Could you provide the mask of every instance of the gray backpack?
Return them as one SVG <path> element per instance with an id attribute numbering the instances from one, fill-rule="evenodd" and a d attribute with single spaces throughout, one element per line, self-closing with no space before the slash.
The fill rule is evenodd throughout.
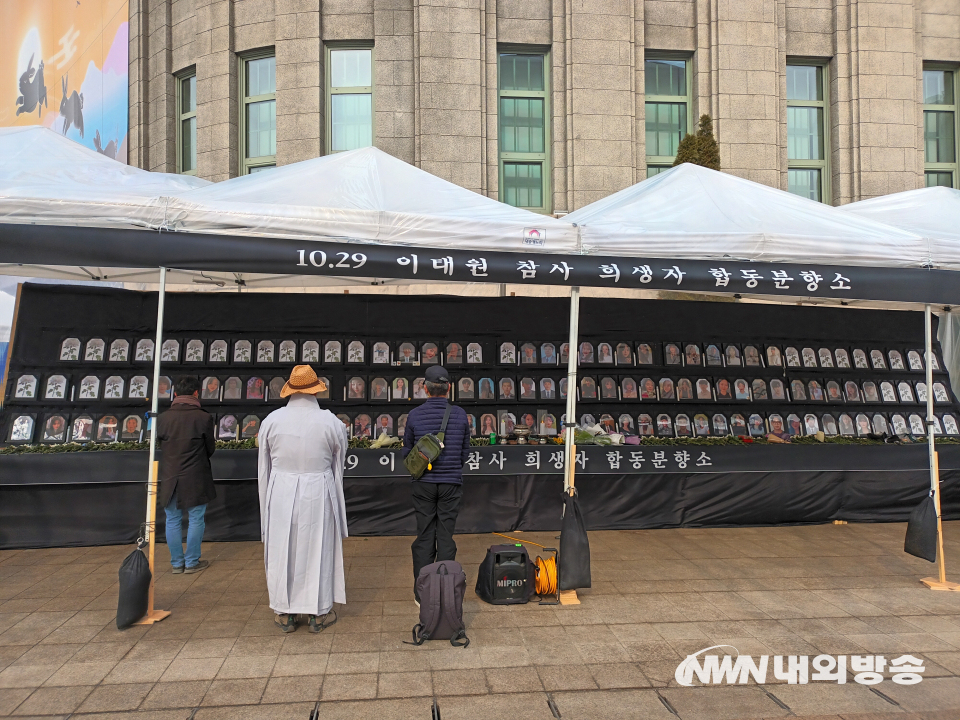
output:
<path id="1" fill-rule="evenodd" d="M 455 561 L 441 561 L 423 567 L 416 581 L 416 587 L 420 600 L 420 621 L 413 629 L 413 644 L 420 645 L 430 639 L 449 639 L 451 645 L 466 648 L 470 642 L 465 633 L 462 604 L 466 586 L 466 576 L 460 564 Z"/>

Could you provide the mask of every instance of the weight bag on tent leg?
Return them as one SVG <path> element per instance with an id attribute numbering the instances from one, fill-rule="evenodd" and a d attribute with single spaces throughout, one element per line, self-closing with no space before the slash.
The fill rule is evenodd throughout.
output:
<path id="1" fill-rule="evenodd" d="M 575 487 L 573 495 L 564 492 L 564 513 L 562 521 L 559 554 L 559 590 L 572 590 L 591 587 L 590 555 L 589 542 L 581 510 L 579 504 L 577 491 Z"/>
<path id="2" fill-rule="evenodd" d="M 932 489 L 928 496 L 912 511 L 909 519 L 905 538 L 904 551 L 907 553 L 934 563 L 937 556 L 937 521 L 935 504 Z"/>
<path id="3" fill-rule="evenodd" d="M 118 630 L 124 630 L 132 625 L 147 613 L 149 589 L 152 577 L 147 558 L 138 547 L 125 558 L 119 570 L 119 595 L 116 621 Z"/>

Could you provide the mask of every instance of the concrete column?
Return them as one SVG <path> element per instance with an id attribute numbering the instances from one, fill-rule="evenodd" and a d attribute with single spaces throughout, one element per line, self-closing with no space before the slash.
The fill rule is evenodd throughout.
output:
<path id="1" fill-rule="evenodd" d="M 277 127 L 277 164 L 282 165 L 318 157 L 324 153 L 325 127 L 323 113 L 324 54 L 321 45 L 321 23 L 320 0 L 276 0 L 275 27 L 276 31 Z"/>
<path id="2" fill-rule="evenodd" d="M 411 164 L 415 162 L 414 122 L 415 106 L 413 39 L 414 0 L 373 0 L 373 17 L 375 44 L 374 55 L 374 86 L 375 142 L 377 147 Z"/>
<path id="3" fill-rule="evenodd" d="M 239 103 L 238 62 L 234 46 L 233 2 L 229 0 L 196 0 L 197 36 L 196 42 L 197 92 L 198 97 L 197 118 L 198 175 L 214 182 L 236 177 L 239 170 Z"/>

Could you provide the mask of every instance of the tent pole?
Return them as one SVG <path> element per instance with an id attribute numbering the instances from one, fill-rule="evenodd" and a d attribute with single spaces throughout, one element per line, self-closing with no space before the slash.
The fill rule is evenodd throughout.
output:
<path id="1" fill-rule="evenodd" d="M 572 493 L 574 486 L 576 451 L 575 441 L 577 384 L 578 342 L 580 289 L 577 285 L 570 289 L 570 316 L 568 350 L 567 385 L 566 422 L 564 426 L 565 438 L 565 467 L 564 492 Z"/>
<path id="2" fill-rule="evenodd" d="M 926 419 L 930 477 L 930 483 L 933 494 L 937 520 L 937 552 L 938 578 L 924 578 L 921 582 L 931 589 L 960 591 L 960 584 L 948 582 L 946 577 L 941 514 L 938 456 L 935 448 L 934 429 L 934 413 L 932 331 L 931 305 L 926 303 L 924 311 L 925 333 L 925 349 Z"/>
<path id="3" fill-rule="evenodd" d="M 134 624 L 138 625 L 151 625 L 168 617 L 172 612 L 154 609 L 155 587 L 155 545 L 156 511 L 158 488 L 158 462 L 156 458 L 156 442 L 158 415 L 158 393 L 161 361 L 165 294 L 166 268 L 161 266 L 158 299 L 157 324 L 154 352 L 154 371 L 150 418 L 150 446 L 149 473 L 147 489 L 147 504 L 145 526 L 145 535 L 148 542 L 148 558 L 151 575 L 149 590 L 147 614 Z"/>

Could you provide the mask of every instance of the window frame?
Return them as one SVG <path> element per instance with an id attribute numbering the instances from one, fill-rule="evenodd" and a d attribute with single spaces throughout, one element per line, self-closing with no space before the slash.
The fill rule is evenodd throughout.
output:
<path id="1" fill-rule="evenodd" d="M 275 48 L 271 47 L 254 51 L 238 56 L 239 66 L 239 103 L 240 109 L 238 125 L 239 129 L 239 172 L 240 176 L 250 174 L 252 169 L 276 167 L 276 154 L 251 158 L 246 158 L 246 113 L 247 105 L 257 102 L 273 100 L 276 108 L 276 92 L 255 96 L 247 96 L 246 66 L 249 62 L 270 57 L 276 58 Z"/>
<path id="2" fill-rule="evenodd" d="M 822 99 L 818 101 L 804 100 L 790 100 L 784 97 L 788 111 L 785 120 L 787 127 L 787 188 L 789 192 L 789 170 L 816 169 L 820 170 L 820 185 L 821 197 L 819 202 L 833 206 L 831 147 L 830 94 L 829 59 L 789 57 L 785 65 L 784 78 L 786 78 L 786 66 L 816 67 L 820 69 L 821 92 Z M 789 155 L 789 107 L 814 107 L 822 109 L 822 126 L 823 158 L 819 160 L 790 160 Z"/>
<path id="3" fill-rule="evenodd" d="M 950 105 L 936 105 L 923 103 L 922 107 L 923 115 L 923 120 L 921 124 L 921 134 L 925 128 L 925 119 L 927 111 L 953 112 L 954 117 L 954 163 L 932 163 L 926 161 L 926 140 L 923 138 L 924 186 L 926 186 L 926 173 L 931 172 L 952 172 L 952 188 L 960 188 L 960 134 L 960 102 L 958 102 L 958 92 L 960 88 L 960 66 L 949 63 L 923 62 L 921 73 L 921 93 L 923 84 L 922 71 L 948 71 L 953 73 L 953 93 L 954 103 Z"/>
<path id="4" fill-rule="evenodd" d="M 677 96 L 647 95 L 644 88 L 644 140 L 646 137 L 646 112 L 648 103 L 684 104 L 686 109 L 686 126 L 681 134 L 680 141 L 691 132 L 691 114 L 693 106 L 693 57 L 690 53 L 665 51 L 644 51 L 644 77 L 646 73 L 645 63 L 649 60 L 682 60 L 685 64 L 685 82 L 686 94 Z M 671 168 L 677 156 L 657 156 L 648 154 L 645 141 L 645 166 L 646 178 L 654 177 L 649 174 L 651 167 L 659 169 L 657 174 Z"/>
<path id="5" fill-rule="evenodd" d="M 535 213 L 551 215 L 554 203 L 552 177 L 552 125 L 553 121 L 551 97 L 552 77 L 551 52 L 549 48 L 538 46 L 520 46 L 504 44 L 497 46 L 497 103 L 496 107 L 497 125 L 498 185 L 498 199 L 504 203 L 504 163 L 541 163 L 542 201 L 542 206 L 518 206 Z M 501 100 L 505 98 L 528 99 L 544 99 L 544 153 L 535 153 L 505 152 L 501 150 L 502 134 Z M 503 90 L 500 85 L 501 59 L 503 55 L 519 55 L 542 56 L 544 72 L 544 91 Z"/>
<path id="6" fill-rule="evenodd" d="M 192 66 L 174 75 L 176 86 L 175 98 L 176 108 L 176 160 L 175 167 L 178 174 L 197 176 L 197 168 L 186 171 L 182 169 L 182 161 L 183 121 L 197 117 L 197 110 L 198 104 L 195 91 L 194 96 L 194 111 L 184 113 L 182 109 L 182 86 L 184 82 L 192 78 L 196 80 L 196 66 Z M 196 142 L 198 133 L 195 128 L 194 141 L 194 148 L 196 153 Z"/>
<path id="7" fill-rule="evenodd" d="M 369 94 L 371 98 L 371 141 L 370 146 L 376 146 L 377 135 L 376 130 L 375 53 L 375 44 L 372 40 L 371 41 L 334 42 L 325 43 L 324 51 L 325 121 L 325 155 L 333 154 L 346 151 L 338 150 L 332 150 L 332 96 L 343 94 Z M 333 88 L 331 76 L 332 66 L 331 53 L 339 50 L 369 50 L 371 54 L 371 85 L 367 87 Z"/>

